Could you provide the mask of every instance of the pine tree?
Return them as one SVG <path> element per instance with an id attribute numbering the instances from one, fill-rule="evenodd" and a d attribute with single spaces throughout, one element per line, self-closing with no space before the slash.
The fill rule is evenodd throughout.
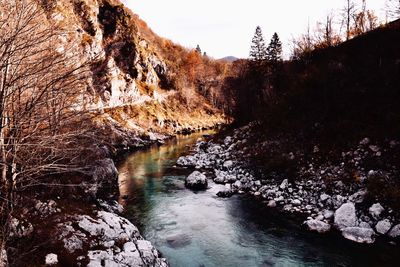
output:
<path id="1" fill-rule="evenodd" d="M 257 62 L 261 62 L 266 60 L 267 58 L 267 50 L 262 31 L 260 26 L 257 26 L 252 42 L 250 53 L 250 60 Z"/>
<path id="2" fill-rule="evenodd" d="M 267 49 L 267 59 L 272 63 L 276 63 L 282 60 L 282 44 L 277 33 L 275 32 L 272 37 L 269 45 Z"/>
<path id="3" fill-rule="evenodd" d="M 197 45 L 196 50 L 196 52 L 200 54 L 201 56 L 202 52 L 201 49 L 199 45 Z"/>

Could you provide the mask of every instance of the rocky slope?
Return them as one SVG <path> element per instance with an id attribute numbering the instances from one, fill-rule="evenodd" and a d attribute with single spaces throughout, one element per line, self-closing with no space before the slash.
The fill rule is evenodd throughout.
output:
<path id="1" fill-rule="evenodd" d="M 95 112 L 100 112 L 101 116 L 96 116 L 95 124 L 99 127 L 108 126 L 114 129 L 119 128 L 137 136 L 145 135 L 149 132 L 157 132 L 172 133 L 188 129 L 195 129 L 212 126 L 219 123 L 223 123 L 225 119 L 218 110 L 208 103 L 207 99 L 201 96 L 193 84 L 184 82 L 187 78 L 184 71 L 177 68 L 175 61 L 182 61 L 181 55 L 190 53 L 184 48 L 174 45 L 171 53 L 167 53 L 163 44 L 165 40 L 155 34 L 134 14 L 118 0 L 68 0 L 48 1 L 37 1 L 45 9 L 49 22 L 61 28 L 65 33 L 60 39 L 58 51 L 79 54 L 83 65 L 88 63 L 89 73 L 86 82 L 87 91 L 83 93 L 79 105 L 83 108 Z M 189 90 L 190 104 L 183 96 Z"/>
<path id="2" fill-rule="evenodd" d="M 265 203 L 266 208 L 277 208 L 283 212 L 296 213 L 305 218 L 304 225 L 310 230 L 321 233 L 325 233 L 334 229 L 341 232 L 344 237 L 350 240 L 361 243 L 373 243 L 377 237 L 393 241 L 400 237 L 400 219 L 398 211 L 392 204 L 373 192 L 370 185 L 377 179 L 385 179 L 388 184 L 391 178 L 396 177 L 396 167 L 369 169 L 367 162 L 373 160 L 378 161 L 383 158 L 394 153 L 399 147 L 399 142 L 392 140 L 386 144 L 378 145 L 366 138 L 350 149 L 342 153 L 340 161 L 336 163 L 331 161 L 330 157 L 320 152 L 318 146 L 314 147 L 313 151 L 308 151 L 311 157 L 305 157 L 303 151 L 294 146 L 289 147 L 288 153 L 282 149 L 282 144 L 289 141 L 283 139 L 275 140 L 261 138 L 257 133 L 260 129 L 253 123 L 247 126 L 234 130 L 231 135 L 217 141 L 199 142 L 195 154 L 182 157 L 177 161 L 178 165 L 197 169 L 190 177 L 191 184 L 206 184 L 205 176 L 217 183 L 225 184 L 225 189 L 216 194 L 221 197 L 228 197 L 237 193 L 241 194 L 248 193 Z M 274 171 L 269 164 L 269 170 L 260 171 L 252 161 L 256 158 L 257 154 L 265 154 L 272 158 L 263 160 L 286 160 L 292 164 L 286 164 L 285 168 L 295 165 L 297 170 L 294 174 Z M 281 152 L 281 158 L 275 159 L 271 151 L 277 148 Z"/>

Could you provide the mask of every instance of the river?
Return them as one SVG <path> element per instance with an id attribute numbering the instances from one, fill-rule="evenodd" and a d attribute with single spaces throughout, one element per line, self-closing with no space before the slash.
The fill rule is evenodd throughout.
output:
<path id="1" fill-rule="evenodd" d="M 371 246 L 357 244 L 346 240 L 335 233 L 321 235 L 308 232 L 301 228 L 301 218 L 283 215 L 272 209 L 268 209 L 264 204 L 247 196 L 236 195 L 228 199 L 216 198 L 216 193 L 221 186 L 210 182 L 207 191 L 194 192 L 185 188 L 184 180 L 191 170 L 175 167 L 176 160 L 182 155 L 190 152 L 190 147 L 204 134 L 209 134 L 213 132 L 204 132 L 176 138 L 161 146 L 156 146 L 128 155 L 118 166 L 121 198 L 120 202 L 125 208 L 125 216 L 138 226 L 143 236 L 154 244 L 174 267 L 216 267 L 235 266 L 239 267 L 268 266 L 398 266 L 400 255 L 398 247 L 382 242 Z"/>

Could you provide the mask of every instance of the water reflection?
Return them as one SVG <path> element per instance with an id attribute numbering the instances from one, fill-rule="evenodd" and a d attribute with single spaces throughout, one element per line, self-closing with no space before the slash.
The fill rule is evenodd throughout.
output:
<path id="1" fill-rule="evenodd" d="M 210 189 L 202 192 L 193 192 L 184 188 L 184 180 L 189 171 L 173 167 L 179 156 L 190 151 L 187 146 L 203 135 L 199 134 L 188 137 L 182 137 L 161 147 L 154 147 L 149 150 L 136 152 L 130 156 L 119 166 L 121 196 L 128 195 L 127 199 L 121 198 L 121 203 L 126 207 L 126 216 L 138 226 L 144 236 L 155 244 L 174 266 L 190 267 L 195 266 L 238 266 L 242 267 L 253 266 L 392 266 L 400 260 L 398 248 L 385 245 L 361 246 L 344 240 L 334 234 L 323 236 L 306 232 L 300 228 L 298 219 L 281 216 L 250 198 L 235 196 L 229 199 L 221 199 L 214 196 L 221 186 L 210 181 Z"/>

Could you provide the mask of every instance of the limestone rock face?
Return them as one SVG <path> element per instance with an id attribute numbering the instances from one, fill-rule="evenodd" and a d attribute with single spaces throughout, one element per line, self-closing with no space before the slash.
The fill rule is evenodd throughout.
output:
<path id="1" fill-rule="evenodd" d="M 70 53 L 79 54 L 82 62 L 90 62 L 91 77 L 87 82 L 88 93 L 84 102 L 94 108 L 109 107 L 115 107 L 130 103 L 140 102 L 153 99 L 153 95 L 147 94 L 139 89 L 141 83 L 145 83 L 149 86 L 162 87 L 169 81 L 169 71 L 164 59 L 156 52 L 156 48 L 141 35 L 138 18 L 118 0 L 66 0 L 62 1 L 55 1 L 51 8 L 47 8 L 49 23 L 57 25 L 69 33 L 61 38 L 57 50 L 61 53 Z"/>

